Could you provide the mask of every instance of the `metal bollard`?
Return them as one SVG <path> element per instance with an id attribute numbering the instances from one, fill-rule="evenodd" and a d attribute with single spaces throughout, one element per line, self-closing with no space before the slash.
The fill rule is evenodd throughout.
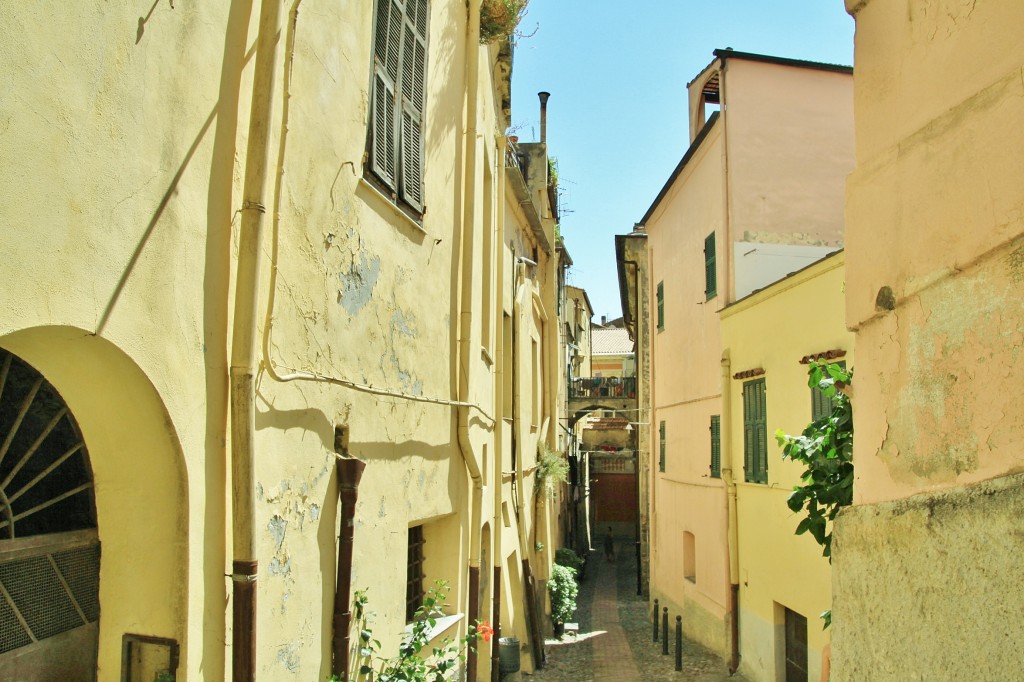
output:
<path id="1" fill-rule="evenodd" d="M 682 622 L 682 617 L 679 615 L 676 616 L 676 633 L 675 656 L 675 671 L 682 671 Z"/>
<path id="2" fill-rule="evenodd" d="M 658 620 L 659 608 L 659 600 L 655 598 L 654 602 L 653 617 L 653 642 L 657 643 L 659 636 Z"/>
<path id="3" fill-rule="evenodd" d="M 662 655 L 669 655 L 668 628 L 668 608 L 663 606 L 662 630 L 663 628 L 662 645 Z"/>

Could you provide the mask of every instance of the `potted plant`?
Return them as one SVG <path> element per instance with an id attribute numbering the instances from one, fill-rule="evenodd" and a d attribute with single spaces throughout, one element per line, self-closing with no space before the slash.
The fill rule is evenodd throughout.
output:
<path id="1" fill-rule="evenodd" d="M 582 582 L 585 576 L 584 575 L 586 560 L 570 548 L 564 547 L 557 550 L 555 554 L 555 563 L 573 569 L 576 573 L 577 582 Z"/>
<path id="2" fill-rule="evenodd" d="M 561 638 L 563 631 L 564 625 L 573 615 L 576 609 L 576 604 L 578 588 L 575 578 L 575 570 L 571 568 L 557 564 L 553 564 L 550 578 L 547 583 L 551 604 L 551 615 L 555 636 Z"/>
<path id="3" fill-rule="evenodd" d="M 529 0 L 482 0 L 480 12 L 480 41 L 483 45 L 501 39 L 507 39 L 514 34 L 525 12 Z"/>

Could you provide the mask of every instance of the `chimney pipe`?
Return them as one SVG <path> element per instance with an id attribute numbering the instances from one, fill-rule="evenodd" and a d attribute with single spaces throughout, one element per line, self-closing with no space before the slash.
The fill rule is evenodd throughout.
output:
<path id="1" fill-rule="evenodd" d="M 547 109 L 547 103 L 550 93 L 544 91 L 537 93 L 540 100 L 540 143 L 546 143 L 546 131 Z"/>

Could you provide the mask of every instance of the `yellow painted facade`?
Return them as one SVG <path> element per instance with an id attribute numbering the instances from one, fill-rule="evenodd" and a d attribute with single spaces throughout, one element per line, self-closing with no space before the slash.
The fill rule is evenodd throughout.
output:
<path id="1" fill-rule="evenodd" d="M 831 573 L 828 559 L 821 556 L 821 549 L 809 534 L 797 536 L 793 533 L 801 517 L 788 509 L 786 502 L 794 486 L 799 484 L 803 466 L 783 458 L 773 436 L 778 428 L 789 434 L 800 434 L 811 420 L 811 392 L 807 384 L 807 367 L 800 359 L 830 351 L 842 351 L 841 360 L 853 368 L 853 335 L 844 328 L 844 253 L 838 252 L 722 310 L 723 380 L 729 388 L 721 422 L 723 475 L 735 479 L 735 514 L 729 523 L 739 582 L 739 619 L 740 669 L 750 680 L 785 680 L 786 608 L 806 619 L 808 680 L 820 679 L 822 649 L 829 641 L 829 631 L 823 631 L 818 615 L 831 606 Z M 744 481 L 744 378 L 734 378 L 736 374 L 763 369 L 757 378 L 765 381 L 768 447 L 767 484 Z"/>
<path id="2" fill-rule="evenodd" d="M 546 196 L 546 145 L 531 146 L 532 172 L 523 173 L 505 141 L 509 56 L 475 39 L 479 2 L 432 1 L 426 16 L 422 212 L 405 210 L 372 179 L 366 150 L 371 120 L 375 3 L 235 1 L 226 4 L 156 3 L 136 10 L 94 2 L 3 5 L 0 18 L 10 38 L 0 48 L 10 97 L 0 102 L 2 170 L 0 252 L 4 255 L 0 347 L 37 369 L 65 399 L 88 447 L 100 544 L 97 679 L 121 679 L 123 634 L 171 639 L 181 648 L 177 680 L 221 680 L 232 676 L 234 591 L 241 552 L 257 562 L 253 676 L 261 680 L 325 680 L 331 672 L 340 506 L 335 464 L 338 454 L 366 461 L 354 522 L 353 589 L 367 588 L 384 652 L 394 651 L 404 626 L 409 528 L 422 526 L 425 581 L 448 580 L 453 613 L 462 615 L 443 635 L 459 637 L 474 618 L 495 622 L 522 642 L 524 670 L 534 666 L 543 613 L 529 619 L 524 561 L 535 578 L 534 604 L 543 604 L 543 580 L 561 537 L 557 501 L 535 501 L 533 485 L 539 443 L 557 447 L 558 391 L 565 364 L 558 340 L 555 220 Z M 478 679 L 490 679 L 491 649 L 484 645 L 475 663 Z M 253 410 L 231 430 L 233 403 Z M 251 442 L 251 472 L 239 463 Z"/>

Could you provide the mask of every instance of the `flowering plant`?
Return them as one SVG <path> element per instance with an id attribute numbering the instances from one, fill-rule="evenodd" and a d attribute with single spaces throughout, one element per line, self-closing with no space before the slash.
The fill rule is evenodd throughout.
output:
<path id="1" fill-rule="evenodd" d="M 445 581 L 437 581 L 428 591 L 421 606 L 417 609 L 414 620 L 402 639 L 397 656 L 386 658 L 380 655 L 381 643 L 372 636 L 372 622 L 375 614 L 367 609 L 369 601 L 365 590 L 356 591 L 354 606 L 359 636 L 354 675 L 343 678 L 332 676 L 328 682 L 359 682 L 371 680 L 378 682 L 447 682 L 457 679 L 458 665 L 465 660 L 465 652 L 475 647 L 476 639 L 490 641 L 493 636 L 493 629 L 487 621 L 480 621 L 470 626 L 467 635 L 457 642 L 447 639 L 439 646 L 433 647 L 428 655 L 423 656 L 423 650 L 430 642 L 438 617 L 443 616 L 448 587 Z"/>

